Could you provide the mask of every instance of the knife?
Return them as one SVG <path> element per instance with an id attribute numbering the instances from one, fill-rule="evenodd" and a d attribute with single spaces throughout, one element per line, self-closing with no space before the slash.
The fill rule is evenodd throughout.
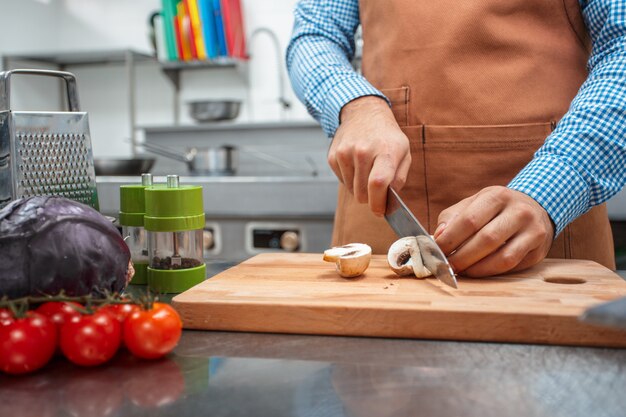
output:
<path id="1" fill-rule="evenodd" d="M 438 246 L 434 240 L 418 221 L 398 195 L 397 192 L 390 187 L 387 194 L 387 201 L 385 218 L 391 227 L 399 237 L 415 236 L 416 238 L 425 267 L 440 281 L 445 284 L 454 288 L 458 288 L 456 279 L 453 271 L 446 257 Z"/>
<path id="2" fill-rule="evenodd" d="M 580 316 L 580 320 L 586 322 L 593 324 L 619 328 L 626 329 L 626 297 L 624 297 L 619 299 L 592 307 L 588 309 Z"/>

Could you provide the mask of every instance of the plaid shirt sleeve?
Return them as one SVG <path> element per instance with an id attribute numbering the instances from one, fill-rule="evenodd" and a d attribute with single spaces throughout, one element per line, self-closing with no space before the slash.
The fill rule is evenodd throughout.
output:
<path id="1" fill-rule="evenodd" d="M 592 1 L 581 1 L 583 15 L 593 43 L 593 49 L 588 65 L 589 75 L 571 104 L 570 108 L 543 146 L 537 151 L 533 159 L 510 183 L 509 187 L 525 193 L 533 198 L 545 208 L 556 226 L 555 236 L 563 230 L 565 226 L 594 206 L 602 203 L 621 190 L 626 180 L 626 3 L 622 0 L 596 0 Z"/>
<path id="2" fill-rule="evenodd" d="M 359 11 L 358 0 L 300 0 L 295 9 L 295 20 L 292 38 L 286 53 L 287 67 L 295 93 L 306 106 L 310 114 L 321 123 L 322 127 L 328 136 L 333 137 L 339 123 L 340 111 L 345 104 L 359 97 L 370 95 L 386 98 L 363 77 L 354 71 L 350 63 L 355 53 L 354 35 L 359 23 Z"/>

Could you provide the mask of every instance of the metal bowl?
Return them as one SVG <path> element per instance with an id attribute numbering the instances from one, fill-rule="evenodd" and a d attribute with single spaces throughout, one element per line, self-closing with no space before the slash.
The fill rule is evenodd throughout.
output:
<path id="1" fill-rule="evenodd" d="M 110 158 L 104 159 L 96 158 L 94 161 L 95 174 L 102 176 L 131 176 L 140 175 L 143 173 L 148 173 L 152 168 L 155 162 L 155 158 L 142 158 L 120 159 L 114 159 Z"/>
<path id="2" fill-rule="evenodd" d="M 210 122 L 224 120 L 231 120 L 236 118 L 239 114 L 241 105 L 241 101 L 235 100 L 203 100 L 197 101 L 188 102 L 190 117 L 196 121 L 201 122 Z"/>

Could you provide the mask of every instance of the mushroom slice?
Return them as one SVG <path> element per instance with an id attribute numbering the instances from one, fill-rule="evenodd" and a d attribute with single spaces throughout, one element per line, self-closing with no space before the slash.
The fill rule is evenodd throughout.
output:
<path id="1" fill-rule="evenodd" d="M 413 271 L 414 275 L 418 278 L 425 278 L 432 275 L 431 271 L 426 268 L 423 262 L 423 260 L 419 246 L 417 243 L 417 237 L 416 240 L 415 250 L 412 246 L 411 251 L 411 259 L 413 266 Z"/>
<path id="2" fill-rule="evenodd" d="M 414 247 L 414 250 L 418 250 L 417 241 L 415 237 L 404 237 L 393 243 L 389 249 L 387 258 L 389 266 L 397 275 L 402 276 L 413 274 L 413 266 L 411 256 L 411 248 Z"/>
<path id="3" fill-rule="evenodd" d="M 411 236 L 402 238 L 393 243 L 389 249 L 387 258 L 389 266 L 397 275 L 402 276 L 413 274 L 418 278 L 423 278 L 432 275 L 430 271 L 424 266 L 420 251 L 416 237 Z"/>
<path id="4" fill-rule="evenodd" d="M 350 244 L 329 249 L 324 252 L 323 260 L 329 262 L 335 262 L 339 274 L 344 277 L 356 277 L 362 274 L 366 270 L 369 265 L 372 251 L 370 245 L 359 243 L 352 243 Z"/>

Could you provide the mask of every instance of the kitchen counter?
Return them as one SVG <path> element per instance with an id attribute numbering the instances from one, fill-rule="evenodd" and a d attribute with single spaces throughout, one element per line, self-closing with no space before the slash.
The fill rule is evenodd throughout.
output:
<path id="1" fill-rule="evenodd" d="M 120 354 L 107 366 L 91 369 L 78 368 L 58 359 L 36 375 L 17 378 L 0 376 L 0 415 L 5 416 L 201 416 L 364 416 L 455 415 L 487 417 L 492 416 L 568 416 L 623 416 L 626 409 L 626 350 L 595 349 L 560 347 L 354 338 L 223 333 L 186 331 L 179 346 L 170 357 L 158 362 L 139 362 L 125 354 Z"/>
<path id="2" fill-rule="evenodd" d="M 153 363 L 137 360 L 122 352 L 108 365 L 92 369 L 79 368 L 57 358 L 42 371 L 31 376 L 17 378 L 0 375 L 0 416 L 202 416 L 366 416 L 428 416 L 455 415 L 488 417 L 493 416 L 550 416 L 554 417 L 623 416 L 626 409 L 626 350 L 525 345 L 286 335 L 185 331 L 178 347 L 168 358 Z"/>

